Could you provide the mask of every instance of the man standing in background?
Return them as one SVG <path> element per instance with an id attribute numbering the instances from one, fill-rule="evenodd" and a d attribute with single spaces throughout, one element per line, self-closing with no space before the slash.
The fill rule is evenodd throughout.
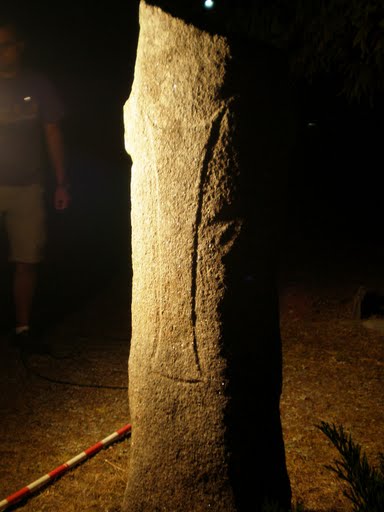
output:
<path id="1" fill-rule="evenodd" d="M 13 292 L 16 325 L 13 339 L 15 344 L 21 348 L 31 351 L 42 351 L 42 346 L 35 341 L 31 329 L 31 313 L 37 277 L 37 264 L 42 260 L 45 238 L 45 221 L 43 179 L 44 154 L 47 149 L 57 182 L 54 197 L 54 205 L 57 210 L 65 210 L 69 204 L 68 184 L 65 170 L 63 145 L 60 122 L 63 117 L 63 109 L 54 89 L 45 77 L 24 68 L 22 61 L 24 42 L 17 28 L 12 22 L 0 20 L 0 219 L 4 222 L 9 243 L 9 260 L 14 263 Z"/>

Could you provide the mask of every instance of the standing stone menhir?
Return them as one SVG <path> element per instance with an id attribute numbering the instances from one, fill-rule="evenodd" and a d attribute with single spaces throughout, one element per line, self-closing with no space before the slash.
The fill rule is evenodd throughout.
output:
<path id="1" fill-rule="evenodd" d="M 229 512 L 257 510 L 267 495 L 288 504 L 290 492 L 286 473 L 279 413 L 279 400 L 281 389 L 281 360 L 277 310 L 271 268 L 278 172 L 290 145 L 283 141 L 284 122 L 269 119 L 284 108 L 273 72 L 267 73 L 270 60 L 260 51 L 260 74 L 255 80 L 247 54 L 236 59 L 237 48 L 225 37 L 211 34 L 142 1 L 140 7 L 140 30 L 134 81 L 130 97 L 125 107 L 126 147 L 133 160 L 131 185 L 133 286 L 132 293 L 132 335 L 129 365 L 129 402 L 133 429 L 124 510 L 132 512 L 198 512 L 202 511 Z"/>

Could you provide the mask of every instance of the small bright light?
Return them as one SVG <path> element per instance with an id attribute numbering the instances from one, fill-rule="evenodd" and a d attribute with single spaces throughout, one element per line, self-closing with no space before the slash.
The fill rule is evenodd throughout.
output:
<path id="1" fill-rule="evenodd" d="M 24 101 L 27 102 L 31 101 L 31 97 L 29 96 L 25 97 L 24 96 Z"/>
<path id="2" fill-rule="evenodd" d="M 317 127 L 317 123 L 313 121 L 312 122 L 308 122 L 307 125 L 309 128 Z"/>
<path id="3" fill-rule="evenodd" d="M 215 5 L 214 0 L 205 0 L 204 5 L 205 8 L 208 9 L 212 9 L 214 6 Z"/>

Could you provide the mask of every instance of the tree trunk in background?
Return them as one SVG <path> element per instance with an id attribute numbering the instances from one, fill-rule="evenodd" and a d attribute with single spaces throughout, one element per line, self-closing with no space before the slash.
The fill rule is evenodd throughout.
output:
<path id="1" fill-rule="evenodd" d="M 290 502 L 290 488 L 286 469 L 279 411 L 281 387 L 281 354 L 277 300 L 273 277 L 276 231 L 278 225 L 280 193 L 292 138 L 289 131 L 293 127 L 290 108 L 278 60 L 268 49 L 245 47 L 220 36 L 208 34 L 142 1 L 140 8 L 140 32 L 133 88 L 125 109 L 126 147 L 132 158 L 132 248 L 133 270 L 132 309 L 132 337 L 129 364 L 129 400 L 133 429 L 124 510 L 131 512 L 197 512 L 210 510 L 215 512 L 258 511 L 265 499 L 275 500 L 288 509 Z"/>

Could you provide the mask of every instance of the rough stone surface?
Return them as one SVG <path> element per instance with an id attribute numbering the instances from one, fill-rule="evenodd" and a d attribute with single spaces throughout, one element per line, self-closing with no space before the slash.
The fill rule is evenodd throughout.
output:
<path id="1" fill-rule="evenodd" d="M 289 495 L 289 485 L 286 477 L 278 410 L 281 381 L 278 323 L 268 264 L 270 257 L 266 243 L 274 223 L 265 219 L 265 200 L 269 192 L 253 194 L 248 202 L 244 193 L 251 184 L 239 170 L 254 149 L 254 136 L 238 137 L 244 129 L 238 114 L 241 109 L 241 87 L 249 94 L 249 79 L 238 80 L 239 69 L 233 66 L 233 49 L 226 38 L 206 33 L 142 1 L 140 8 L 140 31 L 133 89 L 124 110 L 126 147 L 133 160 L 131 185 L 133 286 L 132 293 L 132 335 L 129 365 L 129 400 L 133 429 L 128 482 L 123 510 L 133 512 L 197 512 L 209 510 L 217 512 L 244 510 L 251 493 L 264 494 L 261 474 L 251 471 L 251 479 L 245 478 L 246 452 L 255 453 L 256 446 L 239 447 L 234 438 L 244 436 L 245 443 L 264 432 L 251 429 L 255 412 L 265 424 L 264 429 L 270 431 L 271 422 L 262 415 L 272 416 L 276 453 L 270 452 L 277 474 L 272 476 L 274 487 L 285 486 L 285 494 Z M 247 222 L 248 206 L 259 199 L 260 205 L 253 216 L 258 222 Z M 255 289 L 245 308 L 239 306 L 248 292 L 243 287 Z M 248 325 L 258 320 L 262 316 L 262 325 L 249 335 Z M 258 180 L 262 182 L 269 170 L 262 167 Z M 255 277 L 255 268 L 247 268 L 251 260 L 263 277 Z M 254 399 L 255 387 L 262 396 L 261 402 Z M 270 444 L 259 437 L 257 444 Z M 267 230 L 258 226 L 269 221 Z M 260 391 L 260 379 L 267 383 Z M 255 310 L 255 301 L 264 302 Z M 266 479 L 272 477 L 265 467 Z M 268 379 L 263 377 L 268 365 Z M 239 480 L 246 482 L 244 491 Z M 260 152 L 267 151 L 262 143 Z"/>

